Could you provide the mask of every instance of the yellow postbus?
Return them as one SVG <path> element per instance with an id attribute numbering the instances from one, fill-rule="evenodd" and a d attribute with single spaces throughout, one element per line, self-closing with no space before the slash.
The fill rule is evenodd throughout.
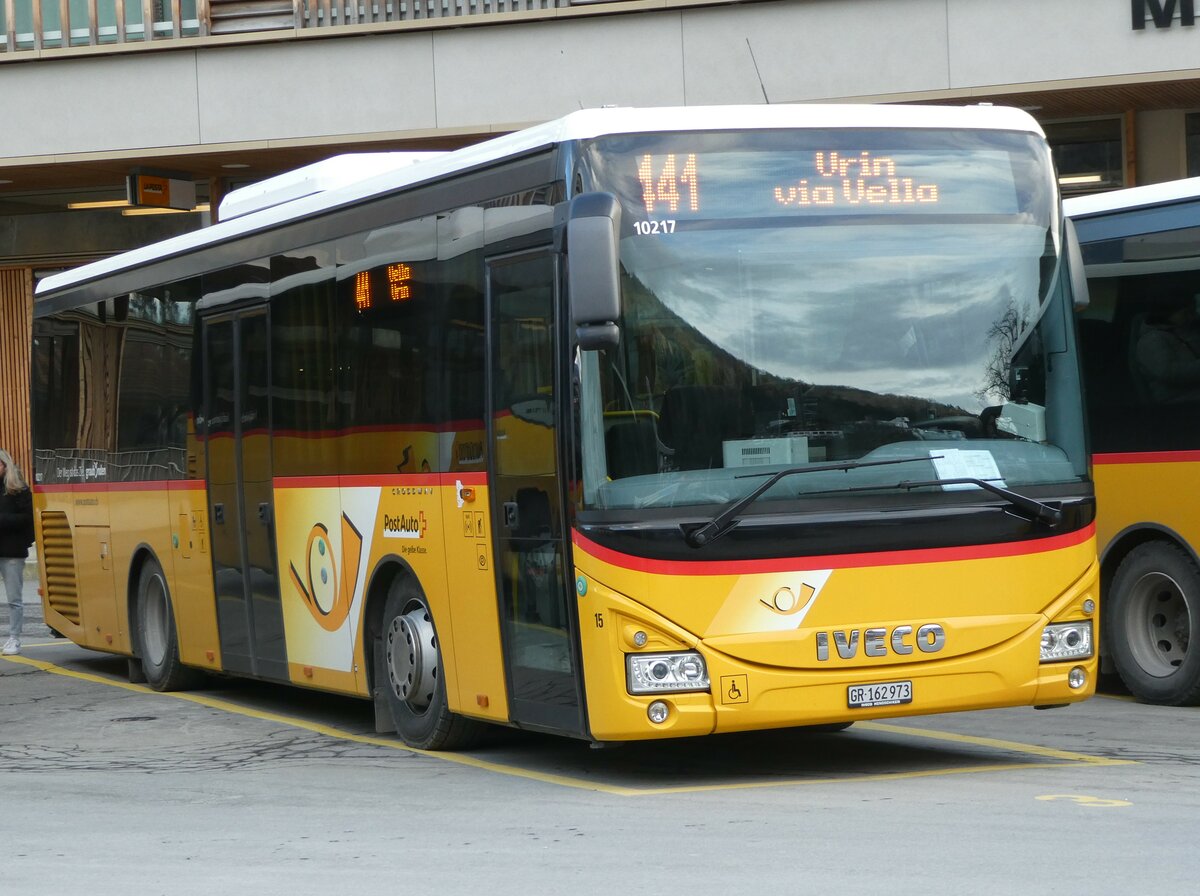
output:
<path id="1" fill-rule="evenodd" d="M 609 742 L 795 726 L 843 727 L 857 720 L 1004 706 L 1059 706 L 1094 692 L 1098 570 L 1072 307 L 1086 294 L 1044 136 L 1028 114 L 1003 108 L 772 106 L 589 111 L 412 165 L 404 157 L 336 187 L 303 172 L 228 197 L 218 225 L 45 279 L 37 288 L 33 377 L 36 502 L 46 621 L 81 646 L 130 657 L 130 674 L 161 690 L 198 685 L 206 674 L 243 675 L 372 699 L 378 724 L 417 748 L 460 748 L 492 723 Z"/>
<path id="2" fill-rule="evenodd" d="M 1194 640 L 1200 628 L 1200 514 L 1195 502 L 1200 486 L 1200 269 L 1200 178 L 1069 199 L 1063 204 L 1078 228 L 1092 302 L 1079 318 L 1094 475 L 1099 507 L 1097 530 L 1105 598 L 1102 664 L 1116 671 L 1130 692 L 1143 702 L 1177 705 L 1200 705 L 1200 645 Z"/>

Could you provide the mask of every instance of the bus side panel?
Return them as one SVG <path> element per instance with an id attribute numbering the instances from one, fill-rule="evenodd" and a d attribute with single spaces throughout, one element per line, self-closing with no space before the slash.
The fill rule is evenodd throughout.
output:
<path id="1" fill-rule="evenodd" d="M 186 664 L 216 670 L 221 668 L 221 656 L 209 538 L 209 526 L 206 493 L 202 483 L 193 481 L 169 483 L 167 496 L 169 528 L 171 533 L 170 554 L 158 555 L 170 579 L 181 660 Z"/>
<path id="2" fill-rule="evenodd" d="M 105 486 L 58 486 L 38 489 L 36 506 L 42 542 L 39 546 L 45 618 L 47 623 L 76 643 L 93 649 L 112 652 L 121 651 L 128 638 L 118 612 L 114 571 L 114 551 L 109 524 L 109 496 Z"/>
<path id="3" fill-rule="evenodd" d="M 451 473 L 441 476 L 444 484 L 440 490 L 445 527 L 445 556 L 447 596 L 454 634 L 453 644 L 442 638 L 446 665 L 454 669 L 455 691 L 448 696 L 450 708 L 462 714 L 506 722 L 509 716 L 507 692 L 500 638 L 501 624 L 499 616 L 492 548 L 492 524 L 488 491 L 483 474 Z M 466 499 L 460 500 L 459 482 L 468 491 Z"/>
<path id="4" fill-rule="evenodd" d="M 305 478 L 276 480 L 274 493 L 276 528 L 277 565 L 290 679 L 295 684 L 364 696 L 367 692 L 361 661 L 353 647 L 360 626 L 364 595 L 370 570 L 371 537 L 379 508 L 379 487 L 340 489 L 337 477 Z"/>
<path id="5" fill-rule="evenodd" d="M 1098 454 L 1093 459 L 1093 469 L 1098 505 L 1102 510 L 1097 519 L 1098 544 L 1102 555 L 1117 534 L 1134 525 L 1152 523 L 1177 533 L 1193 545 L 1200 545 L 1200 510 L 1192 500 L 1180 500 L 1180 496 L 1193 495 L 1200 491 L 1200 452 L 1163 452 L 1159 454 Z"/>

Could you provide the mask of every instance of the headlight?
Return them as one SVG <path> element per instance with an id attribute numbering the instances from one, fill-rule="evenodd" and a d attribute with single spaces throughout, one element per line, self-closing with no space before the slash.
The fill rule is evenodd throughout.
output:
<path id="1" fill-rule="evenodd" d="M 1078 622 L 1051 624 L 1046 626 L 1042 632 L 1040 662 L 1056 662 L 1088 658 L 1093 655 L 1092 623 L 1087 620 Z"/>
<path id="2" fill-rule="evenodd" d="M 669 692 L 708 691 L 710 686 L 707 669 L 702 656 L 695 652 L 663 654 L 627 654 L 627 687 L 630 694 L 641 694 Z"/>

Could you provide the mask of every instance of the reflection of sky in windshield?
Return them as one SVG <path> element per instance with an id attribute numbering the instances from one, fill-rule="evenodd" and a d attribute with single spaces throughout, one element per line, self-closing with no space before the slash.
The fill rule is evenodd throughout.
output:
<path id="1" fill-rule="evenodd" d="M 666 236 L 627 236 L 622 242 L 623 263 L 663 304 L 717 346 L 758 369 L 783 378 L 818 384 L 850 386 L 875 392 L 916 396 L 976 411 L 985 405 L 976 394 L 983 388 L 993 349 L 988 332 L 1013 304 L 1022 317 L 1035 318 L 1045 230 L 1028 225 L 926 224 L 911 226 L 847 226 L 685 231 Z"/>
<path id="2" fill-rule="evenodd" d="M 1029 322 L 1037 318 L 1043 252 L 1052 222 L 1053 184 L 1046 147 L 1029 134 L 985 131 L 909 131 L 887 129 L 635 135 L 599 139 L 584 156 L 595 188 L 617 191 L 624 205 L 622 263 L 659 301 L 717 347 L 763 372 L 811 384 L 849 386 L 880 393 L 915 396 L 975 411 L 996 398 L 980 399 L 997 348 L 994 330 L 1010 310 Z M 928 186 L 936 186 L 937 202 L 907 201 Z M 625 325 L 636 330 L 641 310 L 629 304 Z M 670 219 L 670 233 L 638 230 Z M 825 185 L 827 204 L 817 202 L 818 185 Z"/>

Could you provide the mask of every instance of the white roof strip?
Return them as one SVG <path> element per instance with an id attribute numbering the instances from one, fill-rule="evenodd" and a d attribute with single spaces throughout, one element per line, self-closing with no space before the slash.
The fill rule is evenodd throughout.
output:
<path id="1" fill-rule="evenodd" d="M 444 155 L 444 152 L 383 152 L 379 153 L 356 153 L 339 155 L 249 185 L 228 193 L 222 200 L 219 207 L 219 220 L 225 221 L 311 195 L 326 192 L 363 180 Z"/>
<path id="2" fill-rule="evenodd" d="M 557 143 L 614 134 L 676 131 L 802 128 L 957 128 L 1022 131 L 1043 135 L 1041 128 L 1028 113 L 1009 107 L 959 106 L 809 105 L 711 106 L 656 108 L 604 108 L 578 111 L 562 118 L 413 164 L 399 167 L 255 211 L 246 212 L 230 220 L 45 278 L 35 291 L 42 296 L 163 259 L 357 203 L 411 186 Z"/>

